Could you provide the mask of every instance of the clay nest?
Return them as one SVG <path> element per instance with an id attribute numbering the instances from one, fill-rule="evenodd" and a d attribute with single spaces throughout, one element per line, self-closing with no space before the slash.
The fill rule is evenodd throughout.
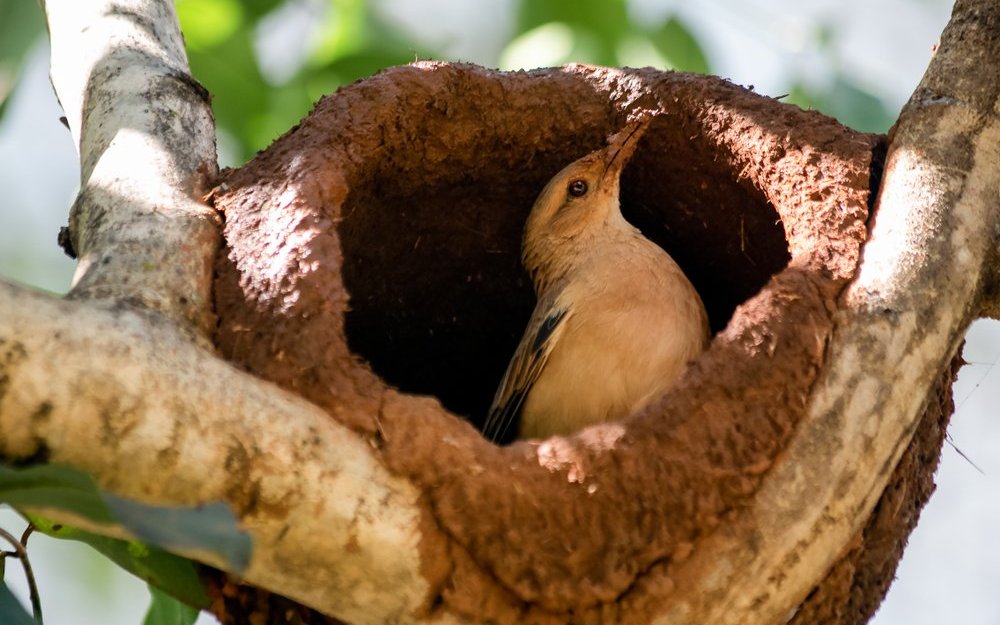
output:
<path id="1" fill-rule="evenodd" d="M 423 563 L 433 590 L 425 605 L 503 623 L 642 623 L 688 571 L 684 565 L 703 537 L 740 514 L 793 433 L 823 362 L 839 295 L 856 270 L 884 146 L 882 138 L 855 132 L 827 117 L 766 98 L 717 78 L 644 70 L 577 67 L 505 74 L 467 65 L 422 63 L 386 71 L 322 99 L 309 117 L 242 169 L 227 174 L 214 199 L 225 218 L 226 245 L 217 262 L 218 346 L 227 359 L 307 398 L 373 442 L 389 469 L 407 477 L 424 492 Z M 674 257 L 699 291 L 708 310 L 714 335 L 711 346 L 667 398 L 622 423 L 597 426 L 572 437 L 494 447 L 476 433 L 534 304 L 530 284 L 518 261 L 523 221 L 540 189 L 563 166 L 596 148 L 639 109 L 660 112 L 622 176 L 624 216 Z M 902 546 L 929 491 L 951 396 L 944 382 L 933 395 L 923 424 L 868 526 L 799 611 L 799 623 L 864 622 L 887 588 Z"/>

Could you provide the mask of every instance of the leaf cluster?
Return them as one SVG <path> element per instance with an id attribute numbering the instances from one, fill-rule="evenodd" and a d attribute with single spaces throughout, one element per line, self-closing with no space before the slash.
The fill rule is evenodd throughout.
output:
<path id="1" fill-rule="evenodd" d="M 162 507 L 129 500 L 100 489 L 89 475 L 72 468 L 58 465 L 36 465 L 18 469 L 0 465 L 0 503 L 10 505 L 24 517 L 33 529 L 55 538 L 85 543 L 149 584 L 152 600 L 144 625 L 190 625 L 200 610 L 208 607 L 209 599 L 198 573 L 198 564 L 176 553 L 199 554 L 226 562 L 226 569 L 238 573 L 247 567 L 251 553 L 251 541 L 228 506 L 216 503 L 193 507 Z M 4 580 L 4 568 L 0 567 L 0 623 L 41 623 L 41 611 L 36 609 L 34 618 L 28 615 L 10 592 Z M 112 538 L 51 520 L 48 515 L 73 518 L 86 525 L 112 526 L 129 539 Z M 25 552 L 24 545 L 18 543 L 16 551 Z"/>

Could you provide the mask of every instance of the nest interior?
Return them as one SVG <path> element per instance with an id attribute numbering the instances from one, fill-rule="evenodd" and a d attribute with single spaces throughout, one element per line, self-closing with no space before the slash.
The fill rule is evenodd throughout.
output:
<path id="1" fill-rule="evenodd" d="M 338 228 L 344 252 L 343 279 L 351 298 L 345 321 L 349 347 L 390 384 L 407 393 L 434 395 L 450 410 L 479 424 L 535 303 L 531 285 L 520 264 L 520 238 L 525 219 L 536 196 L 547 180 L 565 165 L 603 144 L 604 138 L 625 116 L 608 113 L 553 120 L 549 132 L 555 141 L 541 145 L 515 137 L 505 119 L 495 124 L 511 136 L 482 129 L 489 112 L 485 110 L 470 115 L 448 114 L 427 118 L 425 132 L 440 142 L 441 157 L 432 168 L 408 141 L 385 142 L 385 157 L 351 187 Z M 789 259 L 781 221 L 760 190 L 735 175 L 726 162 L 711 159 L 712 146 L 689 117 L 666 111 L 651 127 L 623 175 L 621 203 L 625 217 L 677 260 L 703 297 L 715 331 L 725 326 L 737 305 L 757 292 Z M 510 117 L 531 116 L 535 111 L 512 111 Z"/>
<path id="2" fill-rule="evenodd" d="M 642 622 L 683 562 L 674 557 L 741 507 L 789 438 L 820 365 L 838 294 L 853 274 L 863 239 L 877 138 L 852 131 L 821 115 L 784 105 L 715 78 L 661 72 L 578 67 L 506 74 L 469 66 L 427 63 L 387 71 L 324 98 L 309 117 L 241 170 L 230 172 L 214 198 L 226 219 L 226 246 L 217 263 L 218 347 L 234 362 L 325 407 L 333 417 L 375 439 L 388 466 L 426 489 L 428 516 L 426 557 L 434 604 L 499 622 Z M 518 259 L 523 223 L 538 191 L 560 168 L 602 145 L 632 115 L 658 114 L 623 175 L 621 204 L 626 218 L 676 259 L 702 295 L 716 336 L 711 347 L 668 400 L 628 422 L 627 433 L 613 449 L 597 450 L 583 439 L 570 439 L 575 468 L 590 474 L 595 490 L 583 497 L 567 489 L 566 470 L 540 467 L 532 446 L 493 447 L 425 397 L 475 424 L 481 421 L 534 304 L 533 293 Z M 842 605 L 856 588 L 840 575 L 836 593 L 816 593 L 825 606 Z M 570 563 L 560 540 L 571 533 L 581 539 Z M 891 545 L 900 544 L 908 527 L 888 531 Z M 884 590 L 869 581 L 871 596 Z"/>

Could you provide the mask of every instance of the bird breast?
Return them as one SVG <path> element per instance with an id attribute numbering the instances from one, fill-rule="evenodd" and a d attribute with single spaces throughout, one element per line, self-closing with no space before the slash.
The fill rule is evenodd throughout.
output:
<path id="1" fill-rule="evenodd" d="M 597 422 L 622 418 L 660 397 L 675 384 L 689 362 L 701 353 L 707 339 L 707 320 L 699 295 L 676 264 L 663 250 L 643 238 L 618 258 L 602 258 L 580 264 L 564 282 L 558 299 L 572 308 L 563 335 L 551 353 L 545 367 L 526 399 L 521 419 L 520 438 L 535 438 L 568 433 Z"/>

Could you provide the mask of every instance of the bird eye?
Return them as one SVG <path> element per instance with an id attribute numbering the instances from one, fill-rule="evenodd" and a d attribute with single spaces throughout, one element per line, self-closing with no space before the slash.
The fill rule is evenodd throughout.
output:
<path id="1" fill-rule="evenodd" d="M 580 197 L 587 193 L 588 187 L 587 183 L 583 180 L 577 179 L 570 182 L 568 186 L 568 190 L 569 194 L 575 197 Z"/>

